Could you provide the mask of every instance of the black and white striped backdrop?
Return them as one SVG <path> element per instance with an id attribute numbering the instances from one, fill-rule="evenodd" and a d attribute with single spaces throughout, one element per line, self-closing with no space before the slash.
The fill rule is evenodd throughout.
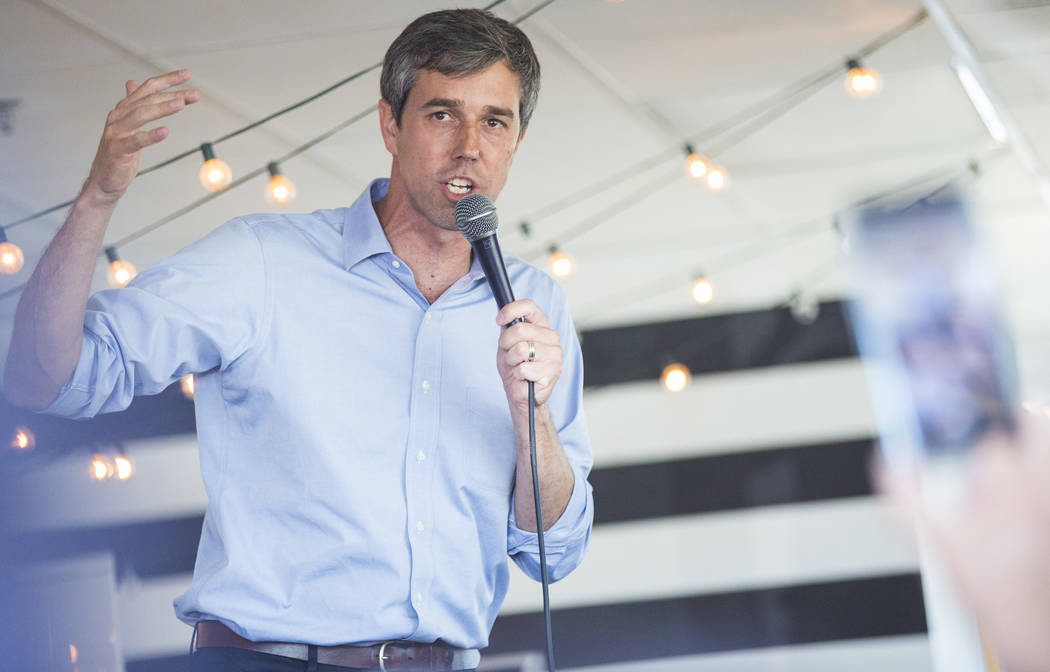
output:
<path id="1" fill-rule="evenodd" d="M 931 670 L 915 544 L 872 493 L 867 473 L 876 433 L 863 373 L 852 346 L 839 302 L 827 302 L 812 325 L 799 325 L 785 308 L 582 332 L 587 381 L 585 400 L 594 451 L 595 528 L 586 560 L 576 572 L 550 588 L 558 668 L 612 672 L 880 670 Z M 39 445 L 36 455 L 8 465 L 20 474 L 0 496 L 12 530 L 3 552 L 9 561 L 32 562 L 110 552 L 116 563 L 118 634 L 129 672 L 184 671 L 190 630 L 175 619 L 170 602 L 189 584 L 205 505 L 198 469 L 191 403 L 171 388 L 157 397 L 138 399 L 126 413 L 75 423 L 4 409 L 3 423 L 33 426 Z M 543 669 L 543 627 L 539 586 L 512 568 L 511 590 L 493 631 L 483 670 Z M 122 439 L 137 470 L 130 481 L 95 483 L 87 476 L 88 451 L 68 444 Z M 663 389 L 656 378 L 668 357 L 686 362 L 694 374 L 690 387 L 675 395 Z"/>

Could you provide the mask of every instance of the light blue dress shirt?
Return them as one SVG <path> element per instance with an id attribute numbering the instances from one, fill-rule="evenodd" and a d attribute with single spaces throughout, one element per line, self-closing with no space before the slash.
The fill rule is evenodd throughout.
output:
<path id="1" fill-rule="evenodd" d="M 197 242 L 141 273 L 127 288 L 99 291 L 88 302 L 80 362 L 47 413 L 77 418 L 126 409 L 135 394 L 156 394 L 187 373 L 195 373 L 196 418 L 201 467 L 208 503 L 191 587 L 174 601 L 177 616 L 186 623 L 215 618 L 252 640 L 369 644 L 391 639 L 442 640 L 460 647 L 484 647 L 509 583 L 508 555 L 530 577 L 539 580 L 538 537 L 516 526 L 512 497 L 516 455 L 511 416 L 497 368 L 497 308 L 478 262 L 431 305 L 417 289 L 410 268 L 393 254 L 372 206 L 389 188 L 386 179 L 374 181 L 351 207 L 290 215 L 253 215 L 231 220 Z M 567 508 L 545 537 L 549 576 L 555 581 L 579 566 L 593 521 L 593 497 L 586 478 L 593 464 L 582 406 L 582 357 L 564 295 L 554 280 L 510 254 L 504 256 L 516 297 L 534 299 L 560 333 L 564 351 L 563 373 L 548 403 L 576 479 Z"/>

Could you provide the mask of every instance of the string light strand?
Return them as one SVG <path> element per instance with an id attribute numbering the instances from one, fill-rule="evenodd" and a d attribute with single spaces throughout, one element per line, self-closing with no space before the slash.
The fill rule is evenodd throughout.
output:
<path id="1" fill-rule="evenodd" d="M 927 198 L 943 189 L 942 180 L 954 181 L 962 173 L 976 174 L 972 167 L 975 162 L 969 159 L 966 166 L 962 171 L 957 166 L 945 167 L 926 172 L 827 214 L 812 218 L 791 227 L 777 237 L 763 239 L 741 249 L 731 251 L 705 264 L 704 268 L 709 278 L 754 261 L 770 253 L 783 250 L 785 242 L 789 244 L 797 243 L 829 231 L 828 222 L 834 222 L 838 214 L 851 208 L 870 205 L 918 188 L 933 181 L 938 181 L 938 187 L 921 198 Z M 619 309 L 670 291 L 681 291 L 682 281 L 690 275 L 690 269 L 683 269 L 631 289 L 621 288 L 608 296 L 597 300 L 580 312 L 581 316 L 576 322 L 578 328 L 585 328 L 588 322 L 606 314 L 609 309 Z M 977 163 L 984 164 L 1006 153 L 1004 148 L 998 147 L 985 154 Z"/>
<path id="2" fill-rule="evenodd" d="M 598 226 L 614 216 L 621 213 L 627 208 L 673 184 L 681 177 L 681 169 L 676 166 L 672 175 L 662 173 L 655 179 L 647 182 L 598 212 L 589 216 L 559 236 L 559 241 L 563 244 L 580 236 Z M 522 255 L 526 259 L 536 259 L 542 256 L 552 247 L 548 245 L 544 247 L 538 247 Z"/>
<path id="3" fill-rule="evenodd" d="M 686 138 L 688 144 L 703 147 L 735 129 L 743 127 L 747 130 L 733 135 L 723 140 L 717 151 L 724 151 L 766 126 L 813 95 L 827 84 L 841 76 L 841 61 L 836 60 L 835 64 L 803 77 L 736 113 L 732 114 Z M 530 225 L 565 210 L 614 187 L 644 171 L 654 168 L 669 159 L 681 157 L 681 142 L 648 156 L 614 174 L 583 187 L 523 217 Z M 919 11 L 903 23 L 887 31 L 860 47 L 855 53 L 861 56 L 870 55 L 922 23 L 927 18 L 925 9 Z M 548 240 L 541 249 L 547 249 L 552 243 Z M 566 241 L 562 236 L 559 240 L 563 245 Z"/>

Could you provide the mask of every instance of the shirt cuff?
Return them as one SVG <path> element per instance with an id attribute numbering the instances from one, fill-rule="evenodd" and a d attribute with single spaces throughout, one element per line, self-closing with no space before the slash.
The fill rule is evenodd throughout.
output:
<path id="1" fill-rule="evenodd" d="M 589 483 L 579 473 L 573 470 L 574 482 L 571 495 L 564 511 L 555 523 L 548 529 L 544 529 L 544 540 L 547 551 L 561 551 L 576 535 L 577 528 L 585 515 L 587 506 Z M 515 511 L 515 500 L 512 496 L 509 518 L 508 533 L 508 552 L 512 555 L 519 552 L 539 553 L 538 533 L 525 531 L 517 526 Z"/>

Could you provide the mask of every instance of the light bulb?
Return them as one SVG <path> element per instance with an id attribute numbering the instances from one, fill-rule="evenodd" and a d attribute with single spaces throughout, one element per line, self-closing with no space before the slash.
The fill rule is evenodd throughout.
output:
<path id="1" fill-rule="evenodd" d="M 129 261 L 118 259 L 110 263 L 109 269 L 107 273 L 107 279 L 111 287 L 116 288 L 123 288 L 138 274 L 135 268 Z"/>
<path id="2" fill-rule="evenodd" d="M 24 256 L 22 250 L 16 245 L 5 240 L 4 242 L 0 243 L 0 273 L 11 275 L 16 273 L 21 270 L 24 264 Z"/>
<path id="3" fill-rule="evenodd" d="M 722 166 L 711 166 L 706 173 L 706 183 L 709 188 L 713 190 L 720 190 L 726 187 L 729 181 L 727 172 Z"/>
<path id="4" fill-rule="evenodd" d="M 116 288 L 121 288 L 126 286 L 137 274 L 135 267 L 131 263 L 121 259 L 114 246 L 106 247 L 104 252 L 110 263 L 107 273 L 107 280 L 111 287 Z"/>
<path id="5" fill-rule="evenodd" d="M 282 174 L 276 162 L 271 162 L 268 167 L 271 176 L 266 191 L 266 198 L 272 205 L 279 206 L 286 206 L 295 198 L 296 192 L 294 184 Z"/>
<path id="6" fill-rule="evenodd" d="M 710 163 L 709 159 L 701 154 L 697 153 L 691 144 L 687 143 L 684 146 L 684 152 L 686 156 L 686 167 L 689 175 L 694 178 L 698 179 L 703 177 L 709 168 Z"/>
<path id="7" fill-rule="evenodd" d="M 664 368 L 662 374 L 662 381 L 665 388 L 672 392 L 678 392 L 684 389 L 688 383 L 691 377 L 691 373 L 687 367 L 680 363 L 672 363 Z"/>
<path id="8" fill-rule="evenodd" d="M 120 480 L 126 480 L 131 477 L 133 470 L 131 461 L 124 455 L 119 454 L 114 458 L 114 462 L 117 478 Z"/>
<path id="9" fill-rule="evenodd" d="M 27 450 L 32 449 L 35 445 L 35 437 L 31 431 L 25 427 L 17 427 L 10 445 L 13 448 L 17 450 Z"/>
<path id="10" fill-rule="evenodd" d="M 92 456 L 92 475 L 96 480 L 101 481 L 108 479 L 114 474 L 114 466 L 106 456 L 97 453 Z"/>
<path id="11" fill-rule="evenodd" d="M 690 175 L 694 178 L 702 178 L 708 170 L 708 161 L 702 156 L 692 152 L 687 158 L 687 165 Z"/>
<path id="12" fill-rule="evenodd" d="M 857 98 L 865 98 L 873 94 L 880 88 L 881 82 L 881 77 L 877 71 L 862 66 L 858 60 L 851 60 L 847 62 L 848 71 L 845 81 L 845 86 L 848 93 Z"/>
<path id="13" fill-rule="evenodd" d="M 568 277 L 574 270 L 574 264 L 573 260 L 570 256 L 556 248 L 551 248 L 550 265 L 553 274 L 557 277 Z"/>
<path id="14" fill-rule="evenodd" d="M 202 166 L 200 173 L 200 179 L 203 186 L 210 191 L 214 192 L 218 192 L 228 187 L 232 180 L 232 172 L 228 164 L 216 158 L 207 160 Z"/>
<path id="15" fill-rule="evenodd" d="M 195 385 L 194 374 L 188 374 L 180 379 L 180 384 L 182 392 L 186 398 L 193 400 L 194 398 Z"/>
<path id="16" fill-rule="evenodd" d="M 707 305 L 713 300 L 713 287 L 709 279 L 703 276 L 698 276 L 694 281 L 692 288 L 692 296 L 694 301 L 701 305 Z"/>
<path id="17" fill-rule="evenodd" d="M 201 150 L 205 160 L 200 171 L 200 180 L 205 189 L 214 192 L 219 192 L 229 186 L 232 181 L 232 172 L 228 164 L 216 158 L 211 143 L 202 143 Z"/>

